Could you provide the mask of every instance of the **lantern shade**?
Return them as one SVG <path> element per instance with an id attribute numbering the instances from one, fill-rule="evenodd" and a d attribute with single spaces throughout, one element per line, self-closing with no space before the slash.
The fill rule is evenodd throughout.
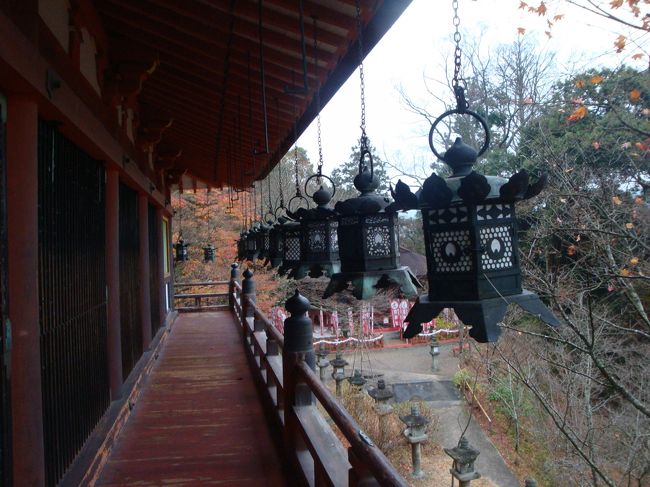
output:
<path id="1" fill-rule="evenodd" d="M 473 326 L 469 334 L 479 342 L 492 342 L 497 340 L 500 333 L 498 325 L 505 315 L 508 304 L 514 303 L 551 325 L 559 325 L 558 321 L 534 293 L 522 289 L 520 264 L 518 254 L 515 202 L 533 197 L 543 189 L 545 177 L 530 185 L 528 172 L 522 170 L 508 179 L 492 176 L 484 176 L 470 170 L 477 157 L 477 152 L 458 138 L 442 159 L 455 170 L 451 177 L 444 179 L 432 174 L 415 197 L 400 181 L 395 193 L 396 201 L 401 208 L 412 209 L 415 200 L 422 213 L 426 251 L 429 287 L 428 296 L 421 296 L 405 320 L 409 325 L 404 333 L 404 338 L 411 338 L 422 330 L 421 324 L 434 318 L 445 308 L 453 308 L 462 321 Z"/>
<path id="2" fill-rule="evenodd" d="M 255 225 L 248 231 L 245 240 L 245 259 L 251 261 L 256 260 L 259 254 L 258 243 L 258 227 Z"/>
<path id="3" fill-rule="evenodd" d="M 187 248 L 189 244 L 185 243 L 183 239 L 180 237 L 176 244 L 174 245 L 175 249 L 175 261 L 180 262 L 187 261 L 189 257 Z"/>
<path id="4" fill-rule="evenodd" d="M 204 262 L 214 262 L 215 260 L 216 250 L 213 245 L 210 243 L 205 247 L 203 248 L 204 254 Z"/>
<path id="5" fill-rule="evenodd" d="M 286 220 L 281 226 L 283 245 L 282 244 L 283 259 L 278 271 L 279 275 L 284 275 L 300 264 L 302 254 L 300 237 L 301 235 L 300 224 L 294 221 Z"/>
<path id="6" fill-rule="evenodd" d="M 282 231 L 282 223 L 285 219 L 281 216 L 276 224 L 275 223 L 269 231 L 269 249 L 266 262 L 272 269 L 282 264 L 283 259 L 283 244 L 284 246 Z"/>
<path id="7" fill-rule="evenodd" d="M 246 253 L 246 240 L 247 232 L 243 231 L 241 232 L 240 233 L 240 237 L 237 241 L 237 260 L 239 261 L 243 261 L 245 257 Z"/>
<path id="8" fill-rule="evenodd" d="M 367 299 L 375 295 L 378 289 L 395 285 L 400 287 L 402 293 L 408 296 L 415 296 L 420 283 L 407 266 L 399 266 L 399 245 L 397 208 L 390 199 L 374 193 L 380 182 L 367 166 L 363 166 L 359 173 L 355 178 L 354 184 L 361 194 L 357 197 L 338 202 L 335 207 L 338 217 L 338 230 L 339 253 L 341 264 L 341 272 L 333 275 L 324 294 L 325 298 L 347 289 L 349 282 L 353 285 L 352 294 L 358 299 Z"/>
<path id="9" fill-rule="evenodd" d="M 337 229 L 338 225 L 337 216 L 333 209 L 327 205 L 333 197 L 331 193 L 321 186 L 319 190 L 315 191 L 312 197 L 316 204 L 315 208 L 300 208 L 294 213 L 289 212 L 292 217 L 300 222 L 301 259 L 298 265 L 294 266 L 289 273 L 289 277 L 296 279 L 302 279 L 308 275 L 314 279 L 326 273 L 329 277 L 340 271 L 339 250 Z"/>
<path id="10" fill-rule="evenodd" d="M 272 222 L 258 222 L 256 234 L 255 234 L 257 254 L 256 258 L 262 260 L 267 259 L 269 251 L 270 243 L 269 231 L 271 230 L 271 226 Z"/>

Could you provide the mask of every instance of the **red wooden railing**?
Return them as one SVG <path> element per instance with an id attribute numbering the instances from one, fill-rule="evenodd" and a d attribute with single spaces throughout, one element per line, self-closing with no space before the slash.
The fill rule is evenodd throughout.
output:
<path id="1" fill-rule="evenodd" d="M 305 360 L 309 352 L 294 352 L 285 348 L 285 338 L 256 305 L 252 274 L 247 275 L 242 286 L 237 268 L 233 268 L 229 289 L 229 302 L 233 313 L 241 329 L 245 351 L 257 382 L 273 428 L 282 439 L 282 449 L 288 462 L 299 475 L 301 484 L 318 487 L 323 486 L 341 487 L 370 486 L 408 486 L 407 482 L 403 479 L 377 446 L 366 436 L 357 423 L 323 384 Z M 349 445 L 345 446 L 334 431 L 332 425 L 338 429 Z M 317 403 L 326 411 L 327 417 L 320 413 Z M 291 327 L 287 327 L 284 334 L 291 333 Z"/>

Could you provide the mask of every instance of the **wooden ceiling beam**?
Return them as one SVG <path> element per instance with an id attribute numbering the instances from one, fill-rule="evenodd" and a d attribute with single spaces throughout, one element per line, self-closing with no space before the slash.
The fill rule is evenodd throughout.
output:
<path id="1" fill-rule="evenodd" d="M 193 22 L 201 23 L 210 29 L 214 24 L 223 23 L 224 15 L 228 15 L 229 11 L 228 2 L 213 2 L 209 4 L 195 4 L 193 9 L 187 9 L 187 0 L 156 0 L 156 4 L 174 13 L 185 17 Z M 262 21 L 264 29 L 268 29 L 294 39 L 298 50 L 300 41 L 300 33 L 299 18 L 296 11 L 295 17 L 280 11 L 269 11 L 264 1 L 263 6 Z M 241 1 L 235 5 L 234 13 L 238 23 L 242 23 L 247 31 L 258 33 L 258 7 L 257 2 L 253 3 Z M 331 50 L 336 50 L 341 44 L 345 44 L 346 37 L 323 28 L 318 34 L 319 42 L 329 46 Z M 306 15 L 304 19 L 307 44 L 313 44 L 313 35 L 311 27 L 312 18 Z"/>

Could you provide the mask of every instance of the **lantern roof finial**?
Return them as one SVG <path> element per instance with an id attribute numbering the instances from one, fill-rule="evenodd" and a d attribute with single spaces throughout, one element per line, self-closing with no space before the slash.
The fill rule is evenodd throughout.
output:
<path id="1" fill-rule="evenodd" d="M 460 177 L 469 175 L 472 171 L 472 166 L 476 161 L 479 153 L 472 147 L 464 143 L 461 137 L 457 137 L 454 143 L 445 153 L 442 160 L 452 168 L 453 172 L 452 177 Z"/>

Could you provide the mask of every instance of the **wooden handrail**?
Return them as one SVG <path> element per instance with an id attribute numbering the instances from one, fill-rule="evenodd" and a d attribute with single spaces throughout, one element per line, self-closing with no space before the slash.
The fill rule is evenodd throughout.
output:
<path id="1" fill-rule="evenodd" d="M 356 421 L 339 403 L 331 391 L 325 386 L 302 358 L 302 352 L 291 351 L 285 348 L 285 338 L 255 303 L 254 286 L 248 286 L 245 279 L 243 284 L 232 278 L 229 287 L 229 300 L 234 317 L 241 329 L 244 348 L 251 368 L 259 386 L 258 391 L 266 408 L 273 413 L 269 415 L 277 430 L 282 432 L 284 446 L 301 478 L 299 484 L 339 487 L 354 487 L 360 485 L 373 485 L 407 487 L 407 483 L 383 454 L 362 431 Z M 315 396 L 350 445 L 347 451 L 313 401 Z M 243 294 L 243 288 L 254 290 L 251 294 Z"/>
<path id="2" fill-rule="evenodd" d="M 259 320 L 263 323 L 268 334 L 274 340 L 278 343 L 281 348 L 285 347 L 284 346 L 284 337 L 279 331 L 272 323 L 257 306 L 255 302 L 251 303 L 248 299 L 248 295 L 243 297 L 248 300 L 250 305 L 253 309 L 255 318 Z"/>
<path id="3" fill-rule="evenodd" d="M 350 444 L 357 457 L 362 458 L 380 484 L 388 486 L 401 486 L 408 487 L 408 483 L 403 479 L 394 467 L 386 458 L 376 445 L 370 443 L 362 438 L 362 430 L 346 409 L 341 406 L 329 389 L 324 386 L 318 377 L 304 361 L 300 361 L 295 367 L 309 388 L 311 390 Z"/>
<path id="4" fill-rule="evenodd" d="M 223 285 L 227 285 L 231 282 L 226 280 L 227 281 L 214 281 L 200 282 L 178 283 L 174 283 L 175 288 L 176 287 L 180 287 L 203 286 L 212 286 Z"/>

